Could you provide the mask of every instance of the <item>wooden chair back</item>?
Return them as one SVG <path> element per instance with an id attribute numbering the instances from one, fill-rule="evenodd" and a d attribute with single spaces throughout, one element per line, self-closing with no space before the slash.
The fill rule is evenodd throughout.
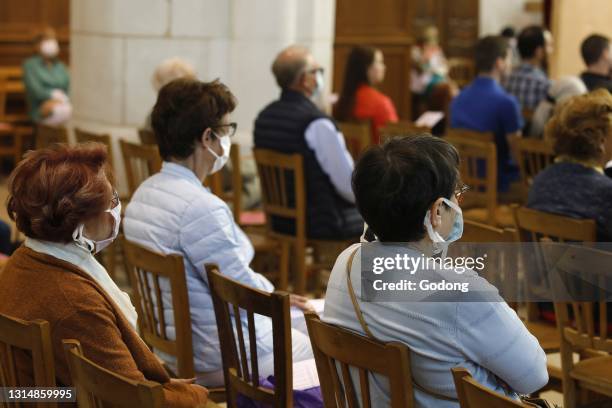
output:
<path id="1" fill-rule="evenodd" d="M 67 129 L 62 126 L 51 126 L 40 124 L 38 124 L 36 130 L 36 136 L 35 148 L 38 149 L 49 147 L 50 145 L 58 143 L 62 143 L 66 144 L 69 142 Z"/>
<path id="2" fill-rule="evenodd" d="M 150 347 L 176 357 L 177 363 L 177 375 L 181 378 L 191 378 L 195 376 L 192 342 L 192 333 L 189 301 L 183 259 L 180 255 L 163 255 L 152 251 L 139 245 L 124 239 L 123 246 L 126 266 L 134 291 L 134 304 L 139 317 L 138 324 L 141 336 Z M 170 339 L 166 330 L 166 321 L 164 313 L 166 308 L 162 298 L 162 287 L 169 285 L 175 329 L 175 339 Z"/>
<path id="3" fill-rule="evenodd" d="M 512 295 L 518 292 L 518 281 L 515 277 L 514 273 L 518 268 L 518 258 L 513 249 L 505 245 L 488 245 L 494 243 L 501 243 L 501 244 L 518 242 L 519 238 L 516 229 L 510 228 L 500 228 L 470 220 L 465 219 L 463 232 L 460 242 L 463 244 L 454 248 L 461 248 L 463 256 L 477 257 L 481 256 L 483 248 L 482 244 L 487 244 L 487 258 L 484 264 L 484 268 L 478 271 L 479 275 L 484 277 L 487 281 L 499 289 L 501 295 L 507 294 Z M 518 305 L 513 302 L 509 305 L 515 309 Z M 451 246 L 451 257 L 455 255 Z M 467 245 L 472 242 L 475 245 Z"/>
<path id="4" fill-rule="evenodd" d="M 356 161 L 364 150 L 372 144 L 372 127 L 370 122 L 338 122 L 337 124 L 345 139 L 347 149 L 355 161 Z"/>
<path id="5" fill-rule="evenodd" d="M 292 356 L 289 294 L 282 292 L 267 293 L 244 285 L 221 274 L 217 265 L 207 264 L 206 268 L 209 286 L 213 301 L 220 341 L 225 346 L 221 349 L 228 403 L 235 408 L 237 393 L 257 401 L 276 407 L 292 407 Z M 257 345 L 255 321 L 255 314 L 271 318 L 273 330 L 274 368 L 275 386 L 274 390 L 262 387 L 260 383 L 257 353 Z M 247 316 L 249 356 L 248 356 L 241 316 Z"/>
<path id="6" fill-rule="evenodd" d="M 225 190 L 223 184 L 223 169 L 207 177 L 205 183 L 216 196 L 231 204 L 233 215 L 236 222 L 239 223 L 242 210 L 242 179 L 240 149 L 240 145 L 232 143 L 230 150 L 231 176 L 231 189 L 228 191 Z"/>
<path id="7" fill-rule="evenodd" d="M 462 236 L 460 241 L 463 242 L 486 243 L 505 243 L 518 242 L 519 238 L 516 230 L 512 228 L 500 228 L 470 220 L 464 220 L 464 227 Z"/>
<path id="8" fill-rule="evenodd" d="M 138 133 L 141 144 L 146 144 L 157 145 L 157 142 L 155 134 L 153 130 L 143 128 L 139 128 Z"/>
<path id="9" fill-rule="evenodd" d="M 477 382 L 466 368 L 452 368 L 452 372 L 459 401 L 461 408 L 479 408 L 484 407 L 507 408 L 527 407 L 529 406 L 503 395 L 499 394 Z"/>
<path id="10" fill-rule="evenodd" d="M 149 145 L 142 145 L 120 140 L 120 146 L 126 170 L 126 174 L 128 183 L 129 194 L 130 198 L 141 183 L 150 176 L 161 170 L 162 162 L 157 146 Z"/>
<path id="11" fill-rule="evenodd" d="M 555 155 L 553 151 L 553 147 L 551 141 L 529 138 L 521 138 L 516 141 L 515 148 L 520 171 L 522 190 L 526 200 L 527 194 L 535 176 L 545 168 L 554 162 Z"/>
<path id="12" fill-rule="evenodd" d="M 415 407 L 411 373 L 409 348 L 404 344 L 397 342 L 389 342 L 385 343 L 367 338 L 354 332 L 323 322 L 316 313 L 306 312 L 305 317 L 315 359 L 325 407 L 346 407 L 347 403 L 349 407 L 370 407 L 377 402 L 370 399 L 370 382 L 373 374 L 378 374 L 388 378 L 390 387 L 391 397 L 390 407 L 395 408 Z M 355 386 L 350 372 L 352 367 L 358 372 L 359 384 L 359 389 Z M 338 374 L 338 365 L 342 376 Z"/>
<path id="13" fill-rule="evenodd" d="M 38 387 L 56 387 L 54 359 L 49 323 L 43 320 L 25 321 L 0 314 L 0 387 L 26 387 L 34 385 Z M 28 357 L 33 368 L 33 376 L 34 384 L 21 384 L 19 380 L 16 366 L 17 354 Z M 35 405 L 39 407 L 58 406 L 54 403 L 39 403 Z M 6 405 L 0 404 L 0 406 L 18 407 L 21 405 Z"/>
<path id="14" fill-rule="evenodd" d="M 306 223 L 305 216 L 306 212 L 305 183 L 303 164 L 303 158 L 298 154 L 288 155 L 265 149 L 257 148 L 253 150 L 261 185 L 262 195 L 262 204 L 269 230 L 272 230 L 271 223 L 272 217 L 277 216 L 295 220 L 296 230 L 295 236 L 299 239 L 306 239 Z"/>
<path id="15" fill-rule="evenodd" d="M 163 408 L 165 404 L 163 389 L 161 384 L 149 381 L 133 381 L 100 366 L 85 357 L 79 342 L 75 340 L 63 340 L 64 349 L 69 369 L 76 392 L 77 400 L 79 408 L 134 407 Z"/>
<path id="16" fill-rule="evenodd" d="M 0 67 L 0 122 L 8 122 L 12 123 L 19 122 L 25 122 L 29 120 L 28 114 L 23 113 L 11 113 L 7 112 L 7 101 L 9 95 L 25 95 L 25 86 L 23 80 L 23 71 L 21 66 L 7 66 L 5 67 Z"/>
<path id="17" fill-rule="evenodd" d="M 431 128 L 421 126 L 417 126 L 414 122 L 406 120 L 401 120 L 397 122 L 389 122 L 379 129 L 381 139 L 381 143 L 385 143 L 388 140 L 395 137 L 399 137 L 410 136 L 418 134 L 426 133 L 431 134 Z"/>
<path id="18" fill-rule="evenodd" d="M 487 222 L 496 225 L 497 191 L 497 152 L 492 134 L 461 129 L 450 129 L 445 138 L 448 142 L 455 146 L 459 153 L 460 161 L 459 167 L 461 180 L 472 188 L 466 198 L 470 200 L 464 204 L 466 208 L 473 206 L 486 208 L 488 216 Z"/>
<path id="19" fill-rule="evenodd" d="M 106 146 L 110 164 L 114 163 L 113 158 L 113 150 L 110 135 L 105 133 L 104 134 L 87 131 L 80 128 L 75 128 L 75 134 L 77 143 L 81 143 L 92 142 L 100 143 Z"/>
<path id="20" fill-rule="evenodd" d="M 596 225 L 594 220 L 586 219 L 576 219 L 559 215 L 544 212 L 524 207 L 515 206 L 513 206 L 515 224 L 518 230 L 519 235 L 521 242 L 536 242 L 545 240 L 549 240 L 557 242 L 596 242 Z"/>
<path id="21" fill-rule="evenodd" d="M 520 241 L 525 242 L 557 242 L 592 243 L 596 241 L 596 225 L 594 220 L 584 219 L 577 219 L 535 210 L 513 204 L 513 214 Z M 532 294 L 547 293 L 552 289 L 548 273 L 535 275 L 529 272 L 526 287 Z M 537 271 L 547 271 L 546 259 L 540 248 L 535 248 L 534 252 Z M 528 320 L 534 320 L 538 314 L 536 304 L 531 302 L 528 306 Z"/>
<path id="22" fill-rule="evenodd" d="M 596 249 L 592 247 L 571 245 L 571 247 L 558 249 L 564 254 L 554 253 L 555 247 L 549 247 L 550 251 L 549 258 L 559 266 L 558 271 L 562 272 L 566 271 L 568 280 L 564 282 L 564 292 L 570 296 L 566 299 L 560 299 L 554 303 L 556 319 L 561 338 L 560 350 L 564 403 L 565 407 L 576 407 L 578 398 L 589 390 L 607 396 L 608 403 L 612 397 L 612 385 L 609 380 L 612 376 L 612 337 L 609 310 L 612 275 L 609 267 L 612 263 L 612 253 L 608 250 Z M 579 362 L 573 357 L 580 354 Z M 569 260 L 569 265 L 564 264 L 564 260 Z"/>
<path id="23" fill-rule="evenodd" d="M 475 65 L 473 59 L 467 58 L 455 57 L 457 58 L 448 58 L 448 77 L 452 80 L 461 88 L 467 85 L 474 79 L 475 75 Z"/>

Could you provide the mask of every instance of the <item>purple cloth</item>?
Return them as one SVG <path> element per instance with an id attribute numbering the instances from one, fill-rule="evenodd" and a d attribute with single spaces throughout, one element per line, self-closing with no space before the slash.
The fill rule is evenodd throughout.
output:
<path id="1" fill-rule="evenodd" d="M 304 390 L 293 390 L 293 408 L 323 408 L 324 406 L 320 387 L 315 387 Z M 269 408 L 269 405 L 258 402 L 239 394 L 237 398 L 237 408 Z M 262 377 L 260 379 L 260 386 L 264 388 L 274 389 L 274 376 L 270 376 L 266 379 Z"/>

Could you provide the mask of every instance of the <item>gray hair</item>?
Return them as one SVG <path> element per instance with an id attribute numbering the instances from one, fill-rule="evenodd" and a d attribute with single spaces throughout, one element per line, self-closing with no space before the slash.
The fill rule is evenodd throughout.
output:
<path id="1" fill-rule="evenodd" d="M 275 59 L 272 65 L 272 71 L 276 79 L 277 84 L 283 89 L 286 89 L 295 84 L 299 77 L 303 72 L 307 65 L 307 58 L 310 53 L 308 49 L 305 47 L 294 45 L 283 49 Z"/>
<path id="2" fill-rule="evenodd" d="M 196 78 L 196 72 L 193 66 L 189 62 L 177 57 L 173 57 L 163 61 L 156 67 L 151 80 L 153 86 L 156 91 L 158 91 L 166 84 L 176 79 L 183 78 Z"/>

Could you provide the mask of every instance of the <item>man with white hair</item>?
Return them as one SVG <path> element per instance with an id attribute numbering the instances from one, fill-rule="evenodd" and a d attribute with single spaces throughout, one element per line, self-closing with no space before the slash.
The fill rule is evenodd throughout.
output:
<path id="1" fill-rule="evenodd" d="M 272 71 L 281 90 L 280 99 L 270 104 L 260 112 L 255 122 L 254 135 L 255 147 L 273 150 L 286 154 L 299 154 L 303 157 L 307 204 L 306 225 L 308 239 L 358 239 L 363 229 L 363 222 L 355 206 L 355 199 L 351 184 L 351 178 L 354 165 L 352 158 L 347 150 L 343 136 L 332 119 L 319 109 L 312 101 L 323 89 L 323 69 L 316 61 L 308 49 L 298 46 L 290 46 L 279 53 L 272 66 Z M 295 227 L 291 220 L 274 217 L 271 225 L 276 231 L 289 234 L 294 233 Z"/>

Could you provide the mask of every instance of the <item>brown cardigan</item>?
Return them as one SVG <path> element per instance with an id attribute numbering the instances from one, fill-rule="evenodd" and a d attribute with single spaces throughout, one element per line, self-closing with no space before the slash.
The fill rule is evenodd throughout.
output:
<path id="1" fill-rule="evenodd" d="M 13 254 L 0 275 L 0 313 L 25 320 L 44 319 L 50 324 L 58 386 L 72 384 L 62 345 L 62 339 L 76 339 L 80 341 L 85 356 L 100 366 L 136 381 L 147 379 L 163 384 L 166 407 L 193 407 L 206 403 L 208 391 L 201 386 L 170 382 L 170 378 L 158 360 L 143 342 L 115 304 L 93 279 L 76 266 L 48 255 L 36 252 L 23 245 Z M 22 383 L 34 385 L 32 368 L 25 355 L 18 356 L 16 361 Z"/>

